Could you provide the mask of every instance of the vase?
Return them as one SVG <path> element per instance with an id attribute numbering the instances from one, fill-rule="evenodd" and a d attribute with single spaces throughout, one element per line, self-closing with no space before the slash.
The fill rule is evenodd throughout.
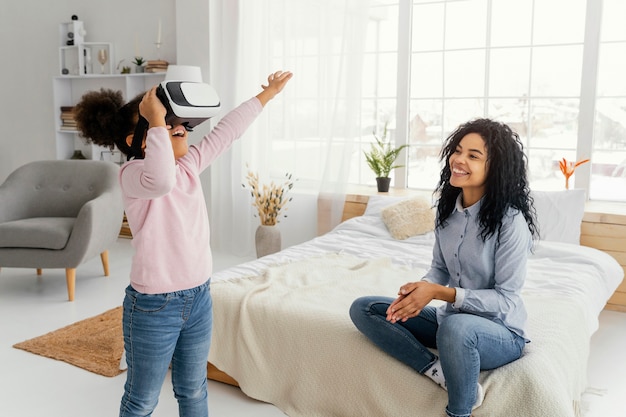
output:
<path id="1" fill-rule="evenodd" d="M 274 225 L 259 225 L 255 234 L 255 239 L 257 258 L 272 254 L 281 250 L 281 236 L 279 228 Z"/>
<path id="2" fill-rule="evenodd" d="M 379 192 L 388 192 L 389 190 L 390 183 L 391 179 L 390 177 L 376 177 L 378 193 Z"/>
<path id="3" fill-rule="evenodd" d="M 70 159 L 75 160 L 85 160 L 86 158 L 83 154 L 81 150 L 75 150 L 73 154 Z"/>

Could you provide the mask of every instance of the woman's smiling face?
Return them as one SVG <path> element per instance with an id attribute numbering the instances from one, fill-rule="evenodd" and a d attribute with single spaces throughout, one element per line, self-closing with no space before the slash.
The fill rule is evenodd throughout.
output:
<path id="1" fill-rule="evenodd" d="M 484 140 L 478 133 L 469 133 L 463 137 L 452 154 L 449 158 L 449 166 L 451 171 L 450 184 L 463 190 L 463 205 L 466 207 L 475 203 L 484 195 L 486 186 L 485 185 L 487 177 L 487 159 L 488 155 Z"/>

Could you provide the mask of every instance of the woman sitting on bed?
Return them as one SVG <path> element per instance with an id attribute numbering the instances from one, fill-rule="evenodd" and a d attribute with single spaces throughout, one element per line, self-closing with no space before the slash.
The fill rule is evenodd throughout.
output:
<path id="1" fill-rule="evenodd" d="M 474 409 L 482 404 L 484 393 L 478 381 L 480 370 L 493 369 L 519 359 L 528 340 L 525 330 L 526 311 L 520 294 L 524 283 L 527 258 L 537 232 L 535 213 L 529 193 L 526 159 L 519 136 L 504 124 L 487 119 L 479 119 L 462 125 L 448 138 L 441 152 L 441 160 L 445 162 L 436 191 L 438 199 L 433 258 L 430 269 L 420 281 L 407 283 L 400 288 L 397 299 L 375 296 L 361 297 L 353 302 L 349 313 L 356 327 L 381 349 L 434 381 L 448 392 L 447 416 L 468 417 Z M 438 308 L 427 305 L 434 299 L 447 302 Z M 438 356 L 431 352 L 428 348 L 438 349 Z"/>

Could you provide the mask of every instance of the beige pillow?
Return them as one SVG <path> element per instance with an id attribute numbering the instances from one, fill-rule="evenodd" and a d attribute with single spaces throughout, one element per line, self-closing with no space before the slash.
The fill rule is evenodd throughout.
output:
<path id="1" fill-rule="evenodd" d="M 400 240 L 432 231 L 435 225 L 435 212 L 428 200 L 424 198 L 416 198 L 414 199 L 405 200 L 385 208 L 381 212 L 381 216 L 385 224 L 393 238 Z"/>

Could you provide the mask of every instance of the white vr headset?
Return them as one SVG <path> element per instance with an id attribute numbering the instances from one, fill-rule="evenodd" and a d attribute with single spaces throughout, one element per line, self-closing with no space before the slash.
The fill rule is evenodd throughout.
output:
<path id="1" fill-rule="evenodd" d="M 218 114 L 220 110 L 220 102 L 217 93 L 213 87 L 208 84 L 198 82 L 176 81 L 164 81 L 157 87 L 157 96 L 163 104 L 167 110 L 165 121 L 167 125 L 175 126 L 182 125 L 187 131 L 191 131 L 194 127 Z M 140 116 L 135 130 L 131 147 L 131 151 L 128 155 L 128 160 L 143 158 L 142 144 L 144 135 L 148 127 L 148 122 Z"/>
<path id="2" fill-rule="evenodd" d="M 220 102 L 217 93 L 213 87 L 208 84 L 197 82 L 173 81 L 163 81 L 157 89 L 157 95 L 167 109 L 166 124 L 174 126 L 182 125 L 189 130 L 208 119 L 217 115 L 220 109 Z"/>

